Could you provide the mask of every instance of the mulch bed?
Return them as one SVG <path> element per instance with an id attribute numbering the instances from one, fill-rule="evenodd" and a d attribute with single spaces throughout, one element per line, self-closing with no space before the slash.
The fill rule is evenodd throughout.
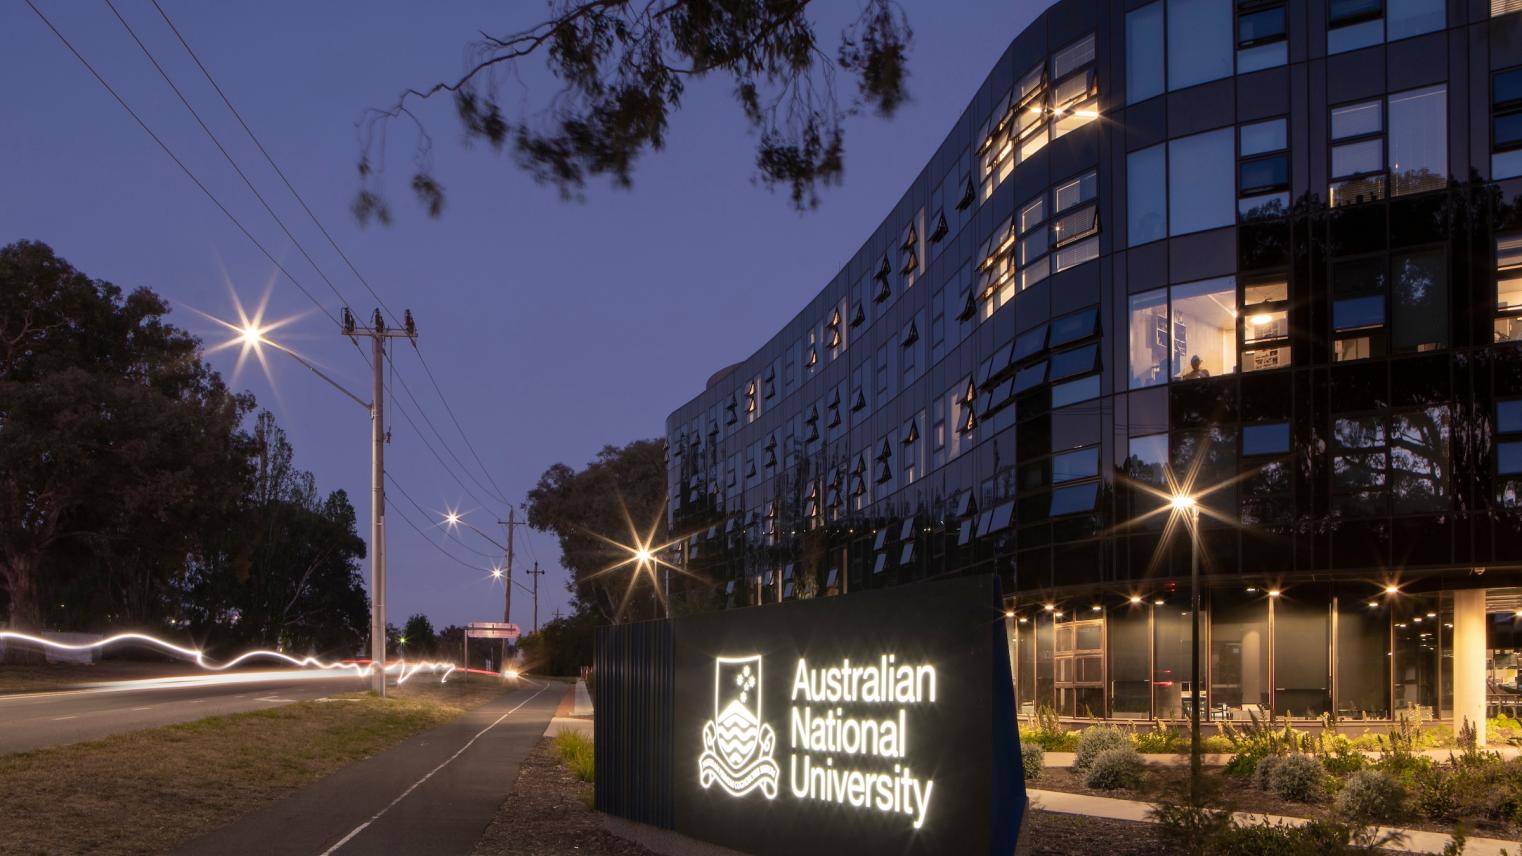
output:
<path id="1" fill-rule="evenodd" d="M 1155 827 L 1149 824 L 1031 810 L 1026 815 L 1016 856 L 1069 856 L 1076 853 L 1102 853 L 1106 856 L 1169 856 L 1169 852 L 1158 840 Z"/>
<path id="2" fill-rule="evenodd" d="M 651 850 L 606 831 L 602 826 L 601 815 L 591 808 L 592 784 L 580 781 L 560 762 L 552 750 L 552 739 L 541 739 L 522 764 L 512 791 L 473 852 L 478 856 L 655 856 Z"/>

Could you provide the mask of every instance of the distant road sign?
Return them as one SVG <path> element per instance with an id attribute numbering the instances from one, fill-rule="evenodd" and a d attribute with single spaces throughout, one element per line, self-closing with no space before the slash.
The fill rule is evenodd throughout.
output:
<path id="1" fill-rule="evenodd" d="M 513 640 L 520 637 L 520 629 L 516 624 L 501 622 L 470 622 L 466 628 L 466 637 L 471 638 L 506 639 Z"/>

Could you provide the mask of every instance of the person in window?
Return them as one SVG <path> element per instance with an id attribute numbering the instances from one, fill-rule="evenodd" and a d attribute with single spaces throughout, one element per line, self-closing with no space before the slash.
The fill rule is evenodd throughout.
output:
<path id="1" fill-rule="evenodd" d="M 1207 369 L 1202 367 L 1202 361 L 1200 355 L 1193 355 L 1190 360 L 1190 369 L 1182 374 L 1179 379 L 1182 380 L 1188 380 L 1204 378 L 1208 378 L 1210 374 Z"/>

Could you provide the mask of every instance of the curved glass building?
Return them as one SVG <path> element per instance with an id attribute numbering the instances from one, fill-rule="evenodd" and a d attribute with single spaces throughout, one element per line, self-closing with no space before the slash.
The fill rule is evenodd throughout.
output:
<path id="1" fill-rule="evenodd" d="M 789 325 L 668 417 L 670 528 L 684 539 L 672 558 L 712 586 L 690 594 L 715 609 L 836 595 L 950 575 L 996 572 L 1003 580 L 1022 713 L 1050 706 L 1065 716 L 1146 719 L 1188 716 L 1191 559 L 1196 547 L 1203 587 L 1202 688 L 1211 719 L 1276 717 L 1387 720 L 1406 710 L 1455 721 L 1516 700 L 1522 596 L 1522 30 L 1519 0 L 1061 0 L 1016 37 L 932 158 L 864 245 Z M 1201 522 L 1193 527 L 1175 495 L 1195 499 Z"/>

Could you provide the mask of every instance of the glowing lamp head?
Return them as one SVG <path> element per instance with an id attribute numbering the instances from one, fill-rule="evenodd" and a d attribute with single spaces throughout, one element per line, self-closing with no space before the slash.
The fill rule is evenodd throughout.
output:
<path id="1" fill-rule="evenodd" d="M 1142 598 L 1137 595 L 1133 595 L 1129 597 L 1129 603 L 1133 605 L 1138 605 L 1142 602 Z"/>
<path id="2" fill-rule="evenodd" d="M 1048 612 L 1053 612 L 1055 609 L 1055 603 L 1045 603 L 1043 609 Z"/>
<path id="3" fill-rule="evenodd" d="M 1176 494 L 1171 497 L 1170 503 L 1173 509 L 1179 511 L 1187 511 L 1192 509 L 1196 506 L 1196 502 L 1193 496 L 1186 494 Z"/>
<path id="4" fill-rule="evenodd" d="M 653 554 L 648 548 L 640 548 L 635 551 L 635 557 L 638 562 L 642 564 L 649 564 L 653 559 Z"/>
<path id="5" fill-rule="evenodd" d="M 1397 586 L 1393 584 L 1389 584 L 1384 588 L 1384 593 L 1388 595 L 1392 595 L 1397 594 L 1399 590 Z"/>
<path id="6" fill-rule="evenodd" d="M 238 339 L 244 346 L 255 346 L 259 345 L 264 341 L 263 336 L 263 330 L 256 326 L 249 324 L 245 324 L 239 331 Z"/>
<path id="7" fill-rule="evenodd" d="M 1277 589 L 1269 589 L 1267 595 L 1271 598 L 1276 598 L 1280 596 L 1281 592 Z"/>
<path id="8" fill-rule="evenodd" d="M 520 672 L 514 668 L 508 668 L 503 673 L 503 677 L 509 680 L 518 680 Z"/>
<path id="9" fill-rule="evenodd" d="M 452 527 L 458 525 L 461 520 L 460 515 L 456 512 L 451 511 L 445 514 L 445 522 Z"/>
<path id="10" fill-rule="evenodd" d="M 501 579 L 503 576 L 503 570 L 497 567 L 493 567 L 491 571 L 491 575 L 493 579 Z"/>
<path id="11" fill-rule="evenodd" d="M 1006 618 L 1012 618 L 1015 614 L 1013 610 L 1006 610 L 1004 614 Z"/>

